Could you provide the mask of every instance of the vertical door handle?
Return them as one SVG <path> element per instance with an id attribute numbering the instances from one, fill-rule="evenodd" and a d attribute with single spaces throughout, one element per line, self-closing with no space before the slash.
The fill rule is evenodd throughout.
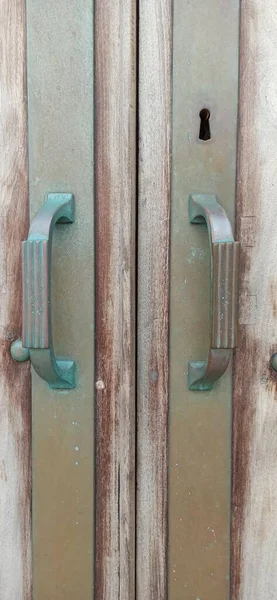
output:
<path id="1" fill-rule="evenodd" d="M 237 344 L 238 310 L 239 255 L 240 243 L 234 241 L 231 224 L 223 208 L 218 202 L 216 196 L 200 194 L 189 196 L 189 219 L 192 224 L 206 223 L 209 235 L 211 262 L 211 334 L 210 347 L 207 361 L 189 361 L 188 376 L 189 390 L 209 390 L 213 388 L 213 383 L 223 375 L 228 365 L 233 349 Z"/>
<path id="2" fill-rule="evenodd" d="M 11 346 L 12 357 L 19 361 L 26 360 L 29 356 L 35 370 L 41 378 L 48 382 L 50 387 L 56 389 L 75 388 L 75 362 L 67 358 L 56 358 L 53 349 L 51 318 L 51 263 L 53 232 L 55 223 L 72 223 L 74 219 L 74 198 L 72 194 L 48 194 L 45 202 L 32 221 L 27 240 L 23 242 L 23 320 L 22 341 L 18 340 Z"/>

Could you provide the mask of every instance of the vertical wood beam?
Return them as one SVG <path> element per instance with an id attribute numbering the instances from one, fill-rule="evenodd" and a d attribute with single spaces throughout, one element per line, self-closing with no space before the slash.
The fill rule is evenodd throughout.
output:
<path id="1" fill-rule="evenodd" d="M 168 451 L 167 428 L 168 404 L 168 319 L 169 283 L 168 266 L 169 240 L 171 131 L 171 83 L 172 11 L 171 0 L 139 0 L 139 112 L 138 233 L 138 343 L 137 420 L 137 600 L 165 600 L 167 592 L 167 473 Z"/>
<path id="2" fill-rule="evenodd" d="M 237 238 L 242 242 L 240 304 L 240 341 L 236 354 L 234 376 L 233 448 L 232 533 L 232 600 L 259 600 L 277 597 L 277 412 L 276 374 L 270 369 L 270 360 L 272 353 L 277 351 L 277 276 L 276 261 L 277 229 L 276 188 L 277 174 L 276 151 L 277 88 L 276 49 L 277 8 L 274 2 L 261 3 L 257 0 L 243 0 L 241 4 L 240 93 L 240 122 L 238 146 L 238 181 Z"/>
<path id="3" fill-rule="evenodd" d="M 1 42 L 0 63 L 0 224 L 1 233 L 0 240 L 0 410 L 0 578 L 1 600 L 31 600 L 31 486 L 30 457 L 31 435 L 30 372 L 29 363 L 21 364 L 12 361 L 10 354 L 10 342 L 21 336 L 21 242 L 27 234 L 28 222 L 27 126 L 26 103 L 26 47 L 25 0 L 15 0 L 11 2 L 0 0 L 0 38 Z"/>
<path id="4" fill-rule="evenodd" d="M 96 123 L 95 147 L 96 169 L 95 175 L 96 193 L 96 391 L 97 414 L 96 437 L 96 600 L 134 600 L 135 594 L 134 576 L 135 572 L 135 282 L 136 160 L 136 1 L 131 0 L 115 2 L 111 0 L 96 0 L 95 7 L 95 101 Z"/>

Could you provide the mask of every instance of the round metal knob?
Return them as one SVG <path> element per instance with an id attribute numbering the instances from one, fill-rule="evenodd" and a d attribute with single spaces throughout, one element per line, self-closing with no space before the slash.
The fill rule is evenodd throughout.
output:
<path id="1" fill-rule="evenodd" d="M 19 339 L 12 343 L 10 350 L 12 358 L 18 362 L 23 362 L 29 359 L 30 357 L 29 349 L 22 346 L 22 341 Z"/>

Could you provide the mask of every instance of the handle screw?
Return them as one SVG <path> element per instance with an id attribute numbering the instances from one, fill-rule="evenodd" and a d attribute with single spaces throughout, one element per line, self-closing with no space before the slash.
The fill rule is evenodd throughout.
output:
<path id="1" fill-rule="evenodd" d="M 277 353 L 274 353 L 271 358 L 271 366 L 273 369 L 273 370 L 277 372 Z"/>

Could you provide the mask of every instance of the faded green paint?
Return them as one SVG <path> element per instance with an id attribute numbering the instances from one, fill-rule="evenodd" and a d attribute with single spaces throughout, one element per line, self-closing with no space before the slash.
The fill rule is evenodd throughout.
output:
<path id="1" fill-rule="evenodd" d="M 43 198 L 50 193 L 74 193 L 76 212 L 74 225 L 54 227 L 53 237 L 52 284 L 52 325 L 53 345 L 57 356 L 68 355 L 76 360 L 76 387 L 72 389 L 53 390 L 32 370 L 32 478 L 33 600 L 74 600 L 81 598 L 92 600 L 94 575 L 94 346 L 94 189 L 93 139 L 94 99 L 93 95 L 94 69 L 93 43 L 94 31 L 93 19 L 94 3 L 89 0 L 47 0 L 27 0 L 27 62 L 28 86 L 29 172 L 30 215 L 31 220 L 41 207 Z"/>
<path id="2" fill-rule="evenodd" d="M 210 252 L 206 227 L 191 226 L 186 202 L 191 193 L 217 195 L 232 225 L 234 224 L 236 176 L 236 146 L 238 87 L 239 0 L 224 2 L 209 0 L 190 2 L 174 0 L 173 55 L 173 123 L 170 273 L 170 324 L 169 473 L 169 525 L 168 550 L 169 600 L 200 599 L 211 600 L 229 600 L 230 544 L 231 428 L 232 370 L 230 365 L 211 391 L 194 392 L 187 389 L 188 363 L 195 358 L 204 361 L 207 357 L 210 345 Z M 199 140 L 201 122 L 199 114 L 202 109 L 209 109 L 210 140 Z"/>

